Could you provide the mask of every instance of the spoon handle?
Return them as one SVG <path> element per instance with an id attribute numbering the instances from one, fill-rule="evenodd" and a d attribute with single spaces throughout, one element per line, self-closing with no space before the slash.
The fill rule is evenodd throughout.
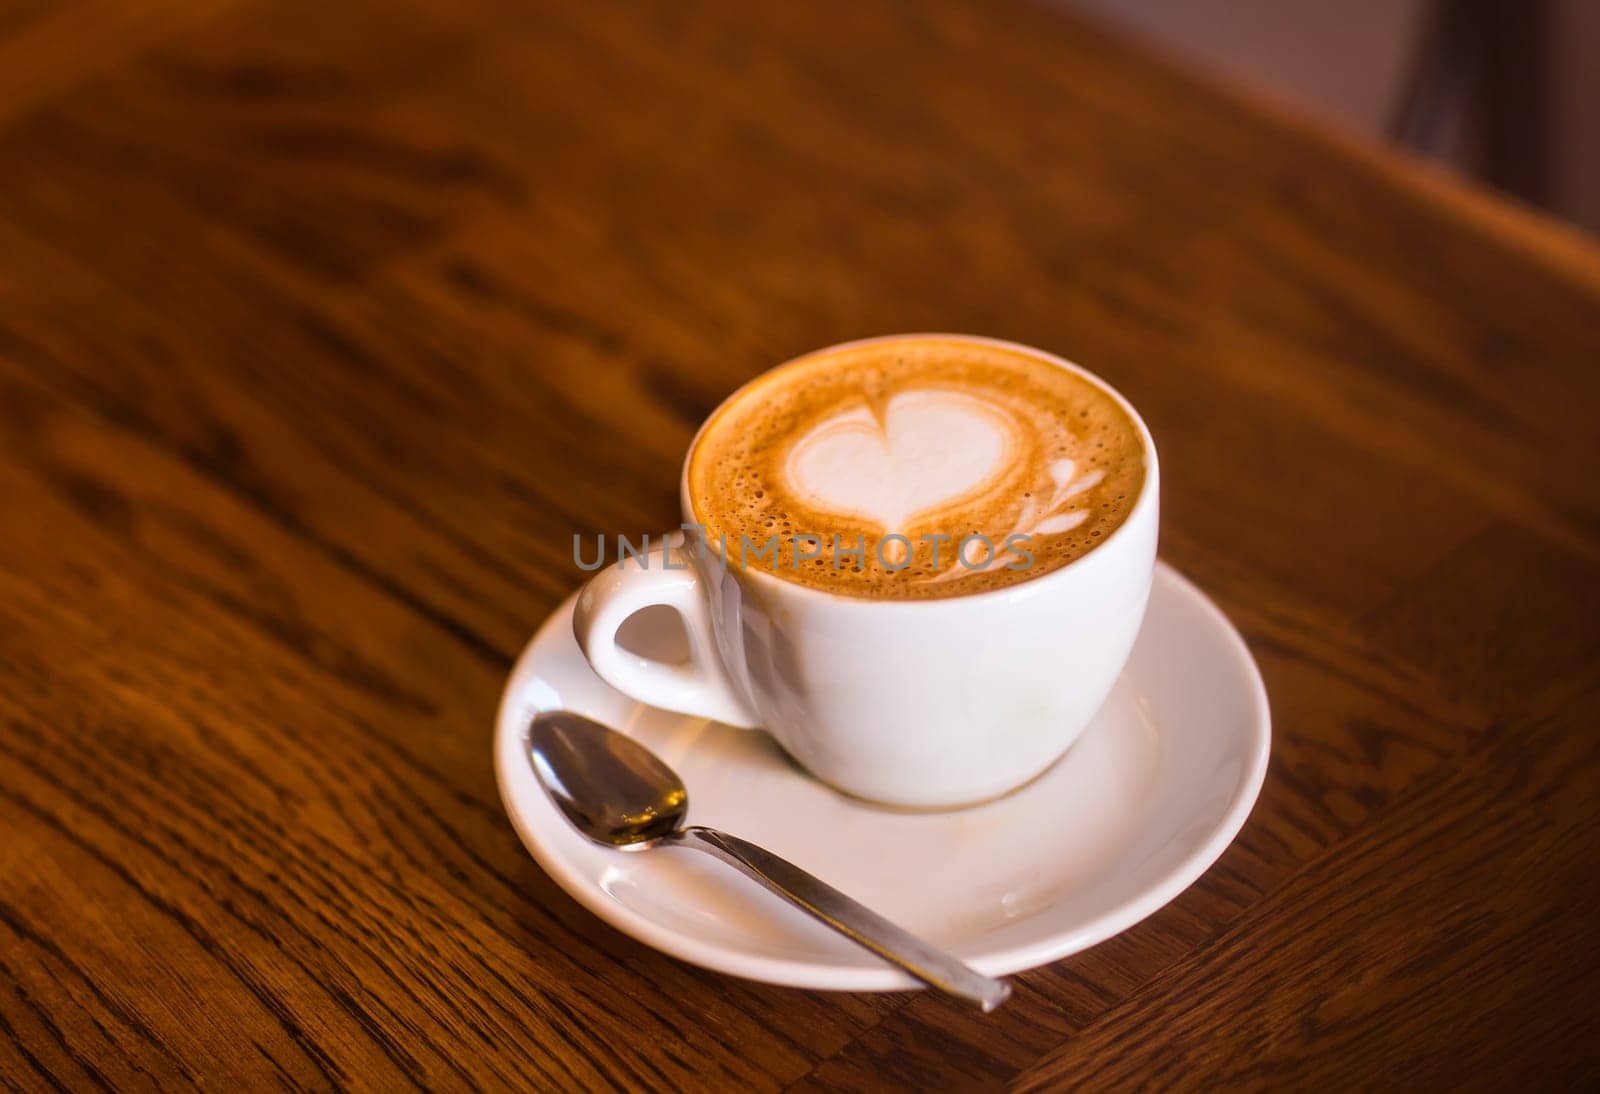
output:
<path id="1" fill-rule="evenodd" d="M 1009 998 L 1012 988 L 1006 981 L 982 975 L 958 959 L 926 943 L 788 861 L 743 839 L 704 826 L 687 826 L 661 841 L 696 848 L 725 861 L 845 936 L 935 988 L 977 1003 L 987 1013 Z"/>

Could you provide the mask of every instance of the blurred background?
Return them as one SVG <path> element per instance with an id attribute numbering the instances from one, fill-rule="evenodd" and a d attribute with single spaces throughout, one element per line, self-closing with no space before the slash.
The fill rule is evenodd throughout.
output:
<path id="1" fill-rule="evenodd" d="M 1589 230 L 1600 233 L 1600 1 L 1579 0 L 1053 0 L 1226 79 L 1320 113 L 1337 125 L 1402 144 Z"/>

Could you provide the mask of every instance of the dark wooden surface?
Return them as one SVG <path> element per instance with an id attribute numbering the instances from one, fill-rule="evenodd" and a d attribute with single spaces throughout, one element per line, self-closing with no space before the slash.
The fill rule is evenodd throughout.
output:
<path id="1" fill-rule="evenodd" d="M 525 5 L 230 0 L 0 5 L 0 1074 L 23 1088 L 468 1087 L 1320 1086 L 1595 1084 L 1600 667 L 1600 260 L 1591 244 L 1509 206 L 1223 90 L 1042 9 L 1006 3 Z M 1261 662 L 1275 711 L 1275 754 L 1262 799 L 1238 842 L 1202 881 L 1149 921 L 1084 955 L 1020 976 L 1016 1001 L 989 1018 L 932 995 L 834 996 L 746 984 L 675 962 L 606 928 L 561 893 L 525 855 L 498 806 L 488 748 L 498 688 L 523 640 L 576 581 L 571 534 L 671 525 L 677 463 L 697 421 L 743 379 L 795 353 L 854 336 L 932 327 L 1009 336 L 1083 360 L 1131 396 L 1158 435 L 1165 470 L 1163 552 L 1235 617 Z"/>

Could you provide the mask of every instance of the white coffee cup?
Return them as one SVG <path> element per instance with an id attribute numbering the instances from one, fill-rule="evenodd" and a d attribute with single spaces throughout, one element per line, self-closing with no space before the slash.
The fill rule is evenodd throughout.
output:
<path id="1" fill-rule="evenodd" d="M 612 687 L 644 703 L 741 727 L 764 728 L 812 774 L 843 791 L 874 801 L 909 807 L 948 807 L 990 799 L 1025 783 L 1049 767 L 1076 740 L 1114 685 L 1140 627 L 1152 581 L 1157 540 L 1159 475 L 1155 449 L 1147 427 L 1126 400 L 1088 371 L 1042 351 L 1011 346 L 1076 373 L 1110 393 L 1128 413 L 1143 442 L 1146 466 L 1142 489 L 1124 522 L 1088 554 L 1038 577 L 988 591 L 930 600 L 877 599 L 843 595 L 792 582 L 756 566 L 728 566 L 692 529 L 683 544 L 617 563 L 590 580 L 579 596 L 574 621 L 575 637 L 594 671 Z M 689 662 L 672 665 L 640 656 L 617 644 L 617 632 L 627 617 L 656 604 L 680 612 L 691 649 Z M 686 458 L 679 492 L 686 527 L 695 525 Z"/>

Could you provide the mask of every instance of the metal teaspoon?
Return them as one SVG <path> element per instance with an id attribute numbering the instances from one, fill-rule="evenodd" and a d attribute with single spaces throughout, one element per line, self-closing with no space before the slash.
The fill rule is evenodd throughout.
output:
<path id="1" fill-rule="evenodd" d="M 529 754 L 536 773 L 558 808 L 583 835 L 596 842 L 629 852 L 673 845 L 702 850 L 735 867 L 843 935 L 933 987 L 979 1004 L 986 1013 L 1003 1003 L 1011 993 L 1010 983 L 980 974 L 962 962 L 919 939 L 791 863 L 747 841 L 707 827 L 683 825 L 688 806 L 688 793 L 680 777 L 651 751 L 628 736 L 569 711 L 538 714 L 529 729 Z"/>

